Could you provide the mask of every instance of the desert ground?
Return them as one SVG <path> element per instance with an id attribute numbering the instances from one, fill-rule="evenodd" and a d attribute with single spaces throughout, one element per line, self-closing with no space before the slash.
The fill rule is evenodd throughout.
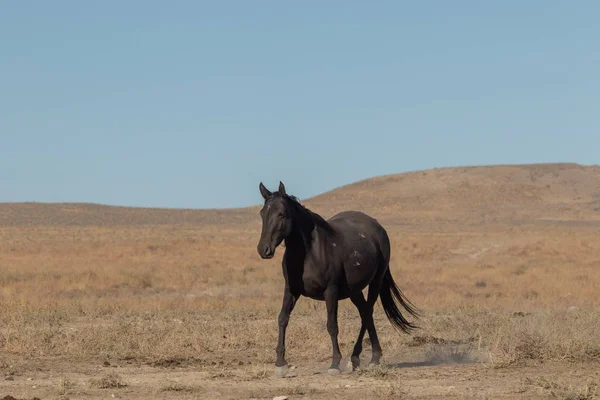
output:
<path id="1" fill-rule="evenodd" d="M 309 208 L 327 218 L 344 209 L 363 210 L 379 220 L 389 232 L 392 244 L 391 272 L 402 291 L 421 310 L 420 328 L 411 335 L 396 332 L 377 303 L 374 316 L 384 353 L 382 366 L 367 368 L 370 347 L 367 335 L 361 370 L 327 375 L 331 354 L 324 303 L 302 297 L 292 313 L 287 336 L 287 359 L 293 368 L 286 379 L 274 376 L 277 319 L 282 299 L 281 247 L 273 260 L 261 260 L 255 249 L 260 233 L 259 206 L 232 210 L 190 210 L 113 207 L 89 204 L 2 203 L 0 209 L 0 399 L 272 399 L 280 395 L 292 399 L 478 398 L 485 399 L 589 399 L 600 397 L 600 218 L 600 167 L 571 164 L 539 164 L 437 169 L 378 177 L 351 184 L 302 202 Z M 340 344 L 346 364 L 359 331 L 359 314 L 348 299 L 339 304 Z"/>

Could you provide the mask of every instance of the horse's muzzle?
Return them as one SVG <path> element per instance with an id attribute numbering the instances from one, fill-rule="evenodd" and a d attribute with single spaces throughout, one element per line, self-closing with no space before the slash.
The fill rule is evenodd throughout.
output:
<path id="1" fill-rule="evenodd" d="M 274 257 L 274 248 L 268 245 L 259 245 L 257 249 L 260 256 L 264 259 L 270 259 Z"/>

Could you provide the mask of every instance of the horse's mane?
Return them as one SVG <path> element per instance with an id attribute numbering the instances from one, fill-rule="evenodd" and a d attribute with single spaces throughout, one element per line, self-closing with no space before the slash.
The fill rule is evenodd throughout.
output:
<path id="1" fill-rule="evenodd" d="M 300 203 L 300 200 L 296 196 L 290 195 L 285 195 L 284 198 L 288 200 L 289 204 L 295 209 L 295 211 L 301 214 L 304 214 L 311 218 L 312 222 L 317 226 L 323 229 L 328 232 L 333 232 L 333 229 L 329 223 L 322 217 L 318 214 L 310 210 Z"/>

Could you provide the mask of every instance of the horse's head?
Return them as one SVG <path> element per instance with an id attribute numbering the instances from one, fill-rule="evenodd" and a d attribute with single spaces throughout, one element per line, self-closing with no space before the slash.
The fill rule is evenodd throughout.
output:
<path id="1" fill-rule="evenodd" d="M 265 201 L 260 213 L 262 220 L 262 230 L 260 239 L 257 248 L 259 255 L 264 259 L 269 259 L 274 256 L 276 247 L 286 238 L 292 233 L 292 213 L 288 203 L 288 197 L 285 190 L 285 186 L 280 182 L 279 188 L 277 192 L 270 192 L 261 182 L 259 186 L 260 192 Z"/>

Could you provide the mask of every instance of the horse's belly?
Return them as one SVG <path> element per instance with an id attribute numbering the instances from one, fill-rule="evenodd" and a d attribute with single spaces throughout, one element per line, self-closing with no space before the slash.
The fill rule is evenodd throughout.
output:
<path id="1" fill-rule="evenodd" d="M 316 268 L 310 263 L 305 264 L 303 273 L 301 278 L 302 282 L 302 289 L 301 291 L 302 295 L 317 300 L 324 300 L 324 293 L 330 283 L 331 275 L 330 271 L 324 269 Z"/>
<path id="2" fill-rule="evenodd" d="M 350 264 L 349 266 L 345 267 L 347 283 L 348 286 L 353 292 L 364 289 L 373 279 L 377 271 L 377 265 L 370 264 L 365 266 L 364 268 L 360 268 L 356 265 Z"/>
<path id="3" fill-rule="evenodd" d="M 322 285 L 310 280 L 305 280 L 304 282 L 303 295 L 312 299 L 317 300 L 324 300 L 325 287 Z"/>
<path id="4" fill-rule="evenodd" d="M 345 299 L 363 290 L 372 280 L 376 273 L 376 268 L 365 266 L 361 271 L 353 270 L 353 265 L 346 267 L 345 266 L 346 284 L 338 286 L 338 299 Z M 327 281 L 314 280 L 309 277 L 305 277 L 303 280 L 303 284 L 302 295 L 315 300 L 324 300 L 324 296 L 327 286 L 322 283 Z"/>
<path id="5" fill-rule="evenodd" d="M 347 285 L 339 285 L 344 279 L 342 278 L 343 274 L 342 266 L 340 264 L 339 267 L 331 269 L 325 272 L 305 270 L 303 277 L 303 286 L 302 295 L 317 300 L 325 300 L 325 292 L 329 286 L 334 285 L 338 286 L 338 298 L 349 298 Z"/>

